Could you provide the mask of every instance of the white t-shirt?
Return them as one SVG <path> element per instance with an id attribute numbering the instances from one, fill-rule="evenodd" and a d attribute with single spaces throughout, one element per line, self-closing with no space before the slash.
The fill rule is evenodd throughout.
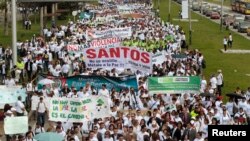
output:
<path id="1" fill-rule="evenodd" d="M 231 116 L 232 114 L 233 116 L 233 105 L 235 105 L 231 102 L 227 102 L 226 105 L 227 110 Z"/>
<path id="2" fill-rule="evenodd" d="M 46 110 L 46 104 L 43 102 L 38 102 L 37 109 L 38 109 L 38 113 L 44 113 Z"/>
<path id="3" fill-rule="evenodd" d="M 217 88 L 217 79 L 214 77 L 213 76 L 210 80 L 211 84 L 211 86 L 213 89 Z"/>
<path id="4" fill-rule="evenodd" d="M 217 85 L 222 85 L 223 80 L 223 76 L 222 73 L 219 73 L 217 76 Z"/>
<path id="5" fill-rule="evenodd" d="M 194 141 L 204 141 L 204 139 L 202 137 L 201 139 L 195 138 Z"/>
<path id="6" fill-rule="evenodd" d="M 106 89 L 100 89 L 98 93 L 98 95 L 110 96 L 109 95 L 109 91 Z"/>
<path id="7" fill-rule="evenodd" d="M 31 138 L 31 139 L 26 138 L 24 141 L 38 141 L 36 140 Z"/>
<path id="8" fill-rule="evenodd" d="M 21 110 L 25 107 L 23 103 L 21 102 L 23 101 L 18 100 L 16 103 L 16 112 L 19 113 L 23 113 L 25 111 Z"/>

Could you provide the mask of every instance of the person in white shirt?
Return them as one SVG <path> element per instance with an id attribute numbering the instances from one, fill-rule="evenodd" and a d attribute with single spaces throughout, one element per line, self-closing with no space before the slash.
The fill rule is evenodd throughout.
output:
<path id="1" fill-rule="evenodd" d="M 100 128 L 99 128 L 98 132 L 101 133 L 103 139 L 105 136 L 105 132 L 108 130 L 105 129 L 105 125 L 102 121 L 100 124 Z"/>
<path id="2" fill-rule="evenodd" d="M 62 127 L 58 126 L 56 128 L 56 133 L 62 136 L 63 137 L 67 136 L 66 135 L 65 131 L 62 130 Z"/>
<path id="3" fill-rule="evenodd" d="M 223 77 L 222 70 L 218 70 L 218 74 L 216 78 L 217 78 L 217 90 L 221 96 L 222 92 L 221 94 L 222 91 L 221 89 L 223 86 Z"/>
<path id="4" fill-rule="evenodd" d="M 26 133 L 26 137 L 24 141 L 38 141 L 33 138 L 33 133 L 34 132 L 30 131 Z"/>
<path id="5" fill-rule="evenodd" d="M 102 89 L 99 90 L 98 95 L 103 95 L 109 97 L 109 92 L 106 87 L 106 84 L 102 84 Z"/>
<path id="6" fill-rule="evenodd" d="M 226 104 L 226 108 L 229 113 L 231 116 L 232 118 L 234 113 L 233 112 L 233 107 L 234 105 L 233 100 L 231 97 L 228 102 Z"/>
<path id="7" fill-rule="evenodd" d="M 37 121 L 43 128 L 45 123 L 45 118 L 47 109 L 46 105 L 43 101 L 43 97 L 40 97 L 40 101 L 38 102 L 37 109 Z"/>
<path id="8" fill-rule="evenodd" d="M 195 137 L 194 141 L 204 141 L 204 138 L 202 138 L 202 133 L 200 132 L 199 131 L 196 135 L 196 139 Z"/>
<path id="9" fill-rule="evenodd" d="M 201 93 L 204 93 L 207 86 L 207 82 L 205 78 L 205 76 L 203 76 L 201 82 Z"/>
<path id="10" fill-rule="evenodd" d="M 84 96 L 83 87 L 80 87 L 80 89 L 77 93 L 77 95 L 79 98 L 83 98 Z"/>
<path id="11" fill-rule="evenodd" d="M 67 77 L 70 69 L 70 66 L 66 63 L 64 63 L 61 69 L 62 72 L 64 77 Z"/>
<path id="12" fill-rule="evenodd" d="M 228 42 L 228 47 L 231 48 L 232 48 L 233 38 L 231 33 L 229 33 Z"/>
<path id="13" fill-rule="evenodd" d="M 12 87 L 16 85 L 16 83 L 14 79 L 9 77 L 8 76 L 6 81 L 5 79 L 5 85 L 8 87 Z"/>
<path id="14" fill-rule="evenodd" d="M 35 135 L 39 134 L 40 133 L 44 133 L 45 131 L 44 127 L 41 127 L 39 123 L 36 123 L 36 126 L 34 130 Z"/>
<path id="15" fill-rule="evenodd" d="M 145 131 L 147 131 L 147 129 L 145 125 L 142 125 L 141 130 L 141 131 L 137 133 L 137 141 L 143 141 L 144 139 L 145 134 L 146 135 L 149 136 L 149 133 Z"/>
<path id="16" fill-rule="evenodd" d="M 227 37 L 224 37 L 223 39 L 224 51 L 227 51 L 228 40 Z"/>
<path id="17" fill-rule="evenodd" d="M 98 141 L 97 137 L 95 137 L 95 135 L 94 131 L 90 131 L 89 134 L 89 140 L 92 141 Z"/>
<path id="18" fill-rule="evenodd" d="M 229 125 L 231 122 L 231 118 L 227 111 L 224 109 L 223 108 L 223 112 L 220 118 L 220 124 L 223 125 Z"/>
<path id="19" fill-rule="evenodd" d="M 211 88 L 215 90 L 217 87 L 217 80 L 214 74 L 213 74 L 210 80 L 211 86 Z"/>
<path id="20" fill-rule="evenodd" d="M 18 100 L 15 105 L 16 109 L 16 112 L 17 116 L 24 116 L 24 114 L 25 110 L 26 112 L 25 107 L 22 101 L 22 97 L 20 96 L 19 95 Z"/>

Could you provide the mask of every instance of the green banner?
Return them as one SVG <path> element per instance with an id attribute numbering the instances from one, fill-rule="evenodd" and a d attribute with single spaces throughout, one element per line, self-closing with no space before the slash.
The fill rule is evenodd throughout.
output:
<path id="1" fill-rule="evenodd" d="M 151 94 L 153 94 L 164 93 L 162 94 L 169 93 L 173 94 L 176 93 L 199 93 L 200 91 L 200 85 L 201 81 L 199 76 L 191 76 L 187 77 L 149 77 L 148 80 L 148 89 Z"/>

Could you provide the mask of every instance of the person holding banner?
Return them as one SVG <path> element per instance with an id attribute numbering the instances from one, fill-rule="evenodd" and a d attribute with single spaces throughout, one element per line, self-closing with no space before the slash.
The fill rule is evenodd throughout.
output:
<path id="1" fill-rule="evenodd" d="M 18 100 L 15 105 L 16 109 L 16 115 L 19 116 L 24 116 L 24 113 L 27 112 L 24 105 L 22 101 L 22 97 L 20 96 L 18 96 Z"/>

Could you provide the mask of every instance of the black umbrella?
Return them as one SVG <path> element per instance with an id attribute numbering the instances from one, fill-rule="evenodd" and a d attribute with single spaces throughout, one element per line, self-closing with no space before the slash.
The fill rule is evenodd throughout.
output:
<path id="1" fill-rule="evenodd" d="M 235 93 L 229 93 L 225 95 L 232 98 L 242 99 L 246 98 L 245 97 L 239 94 Z"/>
<path id="2" fill-rule="evenodd" d="M 205 97 L 215 97 L 215 95 L 210 93 L 201 93 L 200 96 Z"/>

